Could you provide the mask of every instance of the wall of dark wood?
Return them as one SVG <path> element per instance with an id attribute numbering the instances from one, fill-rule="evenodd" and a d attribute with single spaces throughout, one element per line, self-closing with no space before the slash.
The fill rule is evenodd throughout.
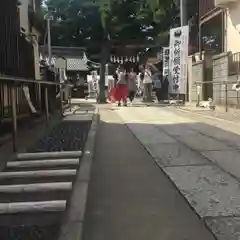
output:
<path id="1" fill-rule="evenodd" d="M 17 0 L 9 0 L 4 3 L 0 9 L 0 74 L 5 75 L 21 77 L 28 78 L 34 78 L 34 54 L 32 44 L 26 40 L 25 36 L 21 35 L 20 30 L 20 22 L 19 11 L 17 3 Z"/>
<path id="2" fill-rule="evenodd" d="M 202 17 L 211 10 L 215 8 L 215 1 L 213 0 L 199 0 L 199 14 L 200 18 Z"/>

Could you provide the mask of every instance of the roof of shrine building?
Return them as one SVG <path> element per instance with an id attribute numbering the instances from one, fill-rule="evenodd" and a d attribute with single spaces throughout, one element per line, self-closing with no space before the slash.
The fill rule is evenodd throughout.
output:
<path id="1" fill-rule="evenodd" d="M 86 60 L 82 58 L 72 58 L 68 57 L 70 58 L 65 58 L 66 60 L 66 70 L 69 71 L 89 71 L 89 67 L 87 63 L 88 60 Z M 55 65 L 56 61 L 58 57 L 54 56 L 53 55 L 51 64 L 54 65 Z M 47 58 L 45 59 L 44 58 L 41 60 L 45 60 L 48 63 L 48 59 Z"/>

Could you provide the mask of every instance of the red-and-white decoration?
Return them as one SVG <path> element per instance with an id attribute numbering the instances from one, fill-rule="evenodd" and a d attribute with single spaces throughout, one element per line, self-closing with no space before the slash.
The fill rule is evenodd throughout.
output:
<path id="1" fill-rule="evenodd" d="M 113 63 L 117 63 L 122 64 L 127 62 L 134 63 L 138 63 L 140 58 L 139 58 L 138 54 L 137 56 L 129 56 L 131 57 L 123 56 L 117 56 L 111 55 L 110 58 L 110 62 Z"/>

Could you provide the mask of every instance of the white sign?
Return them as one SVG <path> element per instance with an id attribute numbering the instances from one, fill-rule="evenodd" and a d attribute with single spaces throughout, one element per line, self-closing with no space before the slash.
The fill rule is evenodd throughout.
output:
<path id="1" fill-rule="evenodd" d="M 163 50 L 163 76 L 168 76 L 169 72 L 169 47 L 164 47 Z"/>
<path id="2" fill-rule="evenodd" d="M 61 58 L 56 58 L 55 63 L 55 67 L 61 69 L 66 69 L 66 63 L 67 63 L 65 59 Z"/>
<path id="3" fill-rule="evenodd" d="M 189 27 L 187 26 L 182 26 L 184 27 L 175 28 L 170 30 L 170 49 L 169 54 L 170 52 L 169 59 L 169 91 L 170 93 L 179 94 L 185 94 L 186 92 L 187 76 L 187 68 L 188 54 L 189 32 Z"/>

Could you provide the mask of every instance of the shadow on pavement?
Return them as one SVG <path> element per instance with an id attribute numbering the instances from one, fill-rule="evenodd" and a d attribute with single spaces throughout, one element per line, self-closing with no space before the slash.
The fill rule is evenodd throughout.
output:
<path id="1" fill-rule="evenodd" d="M 85 235 L 85 240 L 126 239 L 177 239 L 216 239 L 205 229 L 206 225 L 214 234 L 217 239 L 235 239 L 240 236 L 238 229 L 240 225 L 240 197 L 239 183 L 240 175 L 240 135 L 200 122 L 191 123 L 185 122 L 178 124 L 159 124 L 136 121 L 125 122 L 128 128 L 116 117 L 109 119 L 103 117 L 98 136 L 96 153 L 90 188 Z M 114 114 L 114 109 L 106 108 L 107 114 Z M 199 218 L 194 217 L 193 208 L 197 214 Z M 159 168 L 153 164 L 152 157 Z M 151 157 L 143 151 L 147 150 Z M 170 178 L 174 185 L 169 182 Z M 133 137 L 133 133 L 138 141 Z"/>

